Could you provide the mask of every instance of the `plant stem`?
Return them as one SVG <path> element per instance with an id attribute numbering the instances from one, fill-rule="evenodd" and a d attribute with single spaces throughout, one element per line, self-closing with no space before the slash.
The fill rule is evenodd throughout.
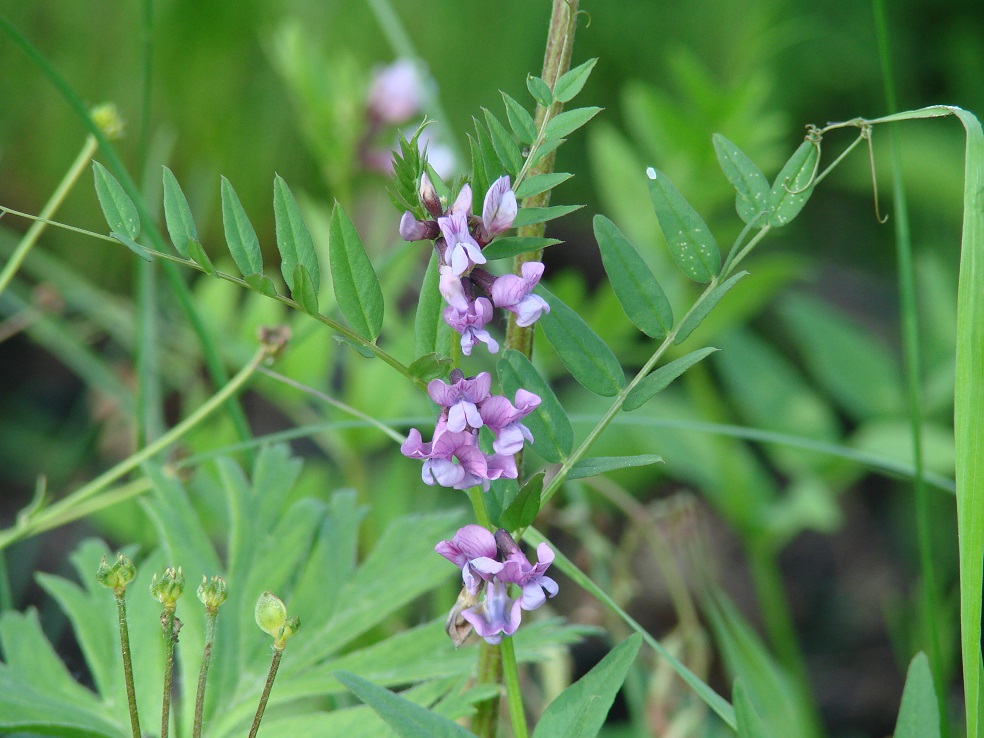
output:
<path id="1" fill-rule="evenodd" d="M 480 648 L 477 672 L 477 684 L 499 684 L 502 680 L 502 662 L 501 645 L 491 645 L 483 641 Z M 494 738 L 497 734 L 500 697 L 497 695 L 491 699 L 476 704 L 476 711 L 471 724 L 471 731 L 480 738 Z"/>
<path id="2" fill-rule="evenodd" d="M 514 738 L 528 738 L 528 730 L 519 679 L 518 666 L 515 653 L 513 637 L 505 637 L 500 645 L 501 658 L 511 724 Z"/>
<path id="3" fill-rule="evenodd" d="M 205 636 L 205 643 L 202 658 L 197 689 L 194 715 L 193 738 L 200 738 L 201 734 L 205 691 L 211 656 L 215 636 L 218 608 L 207 608 L 207 614 Z"/>
<path id="4" fill-rule="evenodd" d="M 14 252 L 0 274 L 0 294 L 4 291 L 22 264 L 28 253 L 35 244 L 46 226 L 44 221 L 52 217 L 87 166 L 97 147 L 97 142 L 94 136 L 88 135 L 78 155 L 48 201 L 41 210 L 40 219 L 34 222 L 19 243 Z"/>
<path id="5" fill-rule="evenodd" d="M 141 738 L 140 728 L 135 695 L 127 622 L 125 598 L 125 588 L 120 587 L 113 590 L 117 607 L 124 675 L 132 734 L 133 738 Z"/>
<path id="6" fill-rule="evenodd" d="M 255 738 L 267 704 L 283 653 L 283 648 L 275 648 L 270 668 L 266 682 L 258 704 L 256 713 L 249 733 L 248 738 Z"/>
<path id="7" fill-rule="evenodd" d="M 174 657 L 175 633 L 175 610 L 167 607 L 162 616 L 162 626 L 164 631 L 165 649 L 165 657 L 161 721 L 161 738 L 168 738 Z"/>

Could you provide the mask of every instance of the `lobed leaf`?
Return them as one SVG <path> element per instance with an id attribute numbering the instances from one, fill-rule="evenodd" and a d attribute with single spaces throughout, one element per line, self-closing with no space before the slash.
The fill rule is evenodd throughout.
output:
<path id="1" fill-rule="evenodd" d="M 92 163 L 97 197 L 106 220 L 112 231 L 129 236 L 130 239 L 136 239 L 140 234 L 141 226 L 138 212 L 136 206 L 116 179 L 101 163 L 94 161 Z"/>
<path id="2" fill-rule="evenodd" d="M 661 339 L 673 328 L 672 308 L 657 280 L 633 246 L 611 220 L 597 214 L 593 221 L 594 233 L 599 246 L 605 270 L 617 298 L 626 314 L 635 326 L 652 338 Z"/>
<path id="3" fill-rule="evenodd" d="M 547 140 L 564 138 L 584 125 L 594 117 L 603 108 L 591 106 L 561 112 L 550 120 L 545 129 L 544 136 Z"/>
<path id="4" fill-rule="evenodd" d="M 727 179 L 736 188 L 736 210 L 743 221 L 747 224 L 759 223 L 764 226 L 765 221 L 761 219 L 763 212 L 770 212 L 771 198 L 769 183 L 759 168 L 732 142 L 720 134 L 715 133 L 712 138 L 719 163 Z"/>
<path id="5" fill-rule="evenodd" d="M 250 275 L 262 273 L 263 267 L 259 241 L 235 191 L 228 179 L 221 177 L 221 200 L 224 231 L 228 247 L 235 263 L 244 277 Z"/>
<path id="6" fill-rule="evenodd" d="M 614 396 L 624 387 L 624 373 L 618 360 L 612 351 L 575 311 L 540 285 L 536 291 L 550 304 L 550 312 L 541 316 L 539 323 L 545 335 L 573 377 L 588 390 L 602 396 Z"/>
<path id="7" fill-rule="evenodd" d="M 819 145 L 807 139 L 797 149 L 778 174 L 771 188 L 769 209 L 771 213 L 769 225 L 779 227 L 788 223 L 801 211 L 812 193 L 820 154 Z"/>
<path id="8" fill-rule="evenodd" d="M 689 368 L 710 354 L 718 350 L 712 347 L 707 347 L 690 353 L 685 356 L 668 363 L 656 369 L 637 384 L 627 395 L 621 409 L 630 411 L 638 408 L 664 389 Z"/>
<path id="9" fill-rule="evenodd" d="M 662 457 L 654 454 L 643 454 L 641 455 L 605 457 L 595 457 L 583 459 L 574 464 L 570 469 L 567 476 L 568 480 L 592 477 L 611 471 L 627 468 L 645 466 L 663 462 Z"/>
<path id="10" fill-rule="evenodd" d="M 335 295 L 342 314 L 357 333 L 371 342 L 375 342 L 381 330 L 383 315 L 383 297 L 379 281 L 356 229 L 342 206 L 336 201 L 330 218 L 329 257 Z"/>
<path id="11" fill-rule="evenodd" d="M 293 293 L 295 289 L 295 268 L 299 265 L 303 265 L 315 294 L 320 290 L 320 267 L 313 240 L 307 227 L 303 220 L 300 210 L 286 182 L 277 173 L 274 183 L 274 210 L 277 248 L 281 256 L 281 272 L 288 287 Z"/>
<path id="12" fill-rule="evenodd" d="M 554 85 L 553 94 L 557 101 L 565 103 L 570 101 L 581 91 L 598 59 L 592 58 L 567 72 L 560 77 Z"/>
<path id="13" fill-rule="evenodd" d="M 181 256 L 189 259 L 188 241 L 198 241 L 197 231 L 187 199 L 174 175 L 168 167 L 163 166 L 163 200 L 166 226 L 173 245 Z"/>
<path id="14" fill-rule="evenodd" d="M 507 394 L 514 395 L 518 389 L 523 388 L 541 397 L 541 404 L 523 421 L 535 438 L 533 447 L 537 454 L 547 461 L 560 463 L 569 455 L 573 446 L 573 431 L 570 420 L 550 386 L 541 376 L 526 356 L 516 350 L 506 350 L 496 364 L 496 372 L 501 385 Z"/>
<path id="15" fill-rule="evenodd" d="M 500 91 L 504 101 L 507 114 L 507 118 L 513 131 L 518 139 L 525 144 L 532 144 L 535 140 L 537 131 L 534 119 L 530 113 L 518 102 L 513 98 L 504 92 Z"/>
<path id="16" fill-rule="evenodd" d="M 647 171 L 649 192 L 658 221 L 673 259 L 681 270 L 693 280 L 702 283 L 709 282 L 717 273 L 720 267 L 720 253 L 715 239 L 704 221 L 663 173 L 651 167 Z"/>

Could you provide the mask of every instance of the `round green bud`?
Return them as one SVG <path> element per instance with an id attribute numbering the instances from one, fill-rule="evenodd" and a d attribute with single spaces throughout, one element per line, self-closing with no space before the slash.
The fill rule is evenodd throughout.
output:
<path id="1" fill-rule="evenodd" d="M 218 576 L 213 576 L 210 581 L 203 575 L 202 581 L 197 590 L 197 595 L 200 600 L 209 610 L 216 609 L 227 600 L 227 588 L 226 584 L 222 578 Z"/>
<path id="2" fill-rule="evenodd" d="M 171 610 L 175 608 L 177 600 L 183 592 L 185 581 L 181 567 L 176 568 L 168 567 L 160 579 L 154 574 L 150 587 L 150 594 L 167 609 Z"/>
<path id="3" fill-rule="evenodd" d="M 254 613 L 256 622 L 260 629 L 276 639 L 281 637 L 281 632 L 287 620 L 287 614 L 285 605 L 281 600 L 270 592 L 266 590 L 257 600 Z"/>
<path id="4" fill-rule="evenodd" d="M 118 552 L 116 561 L 111 565 L 107 564 L 105 557 L 103 557 L 96 574 L 97 581 L 102 585 L 115 591 L 122 591 L 135 577 L 137 568 L 122 554 Z"/>

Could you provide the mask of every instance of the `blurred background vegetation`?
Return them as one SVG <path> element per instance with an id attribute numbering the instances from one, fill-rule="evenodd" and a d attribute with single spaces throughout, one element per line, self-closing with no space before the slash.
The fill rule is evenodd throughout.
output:
<path id="1" fill-rule="evenodd" d="M 709 555 L 741 613 L 763 628 L 787 670 L 805 669 L 824 722 L 834 736 L 883 735 L 891 731 L 906 662 L 922 641 L 911 486 L 830 456 L 654 425 L 667 421 L 748 425 L 911 462 L 902 386 L 893 229 L 877 222 L 867 157 L 859 152 L 820 187 L 800 219 L 772 237 L 748 267 L 752 273 L 696 336 L 725 350 L 641 414 L 652 421 L 616 427 L 603 441 L 625 453 L 657 450 L 667 461 L 664 469 L 613 475 L 614 489 L 575 483 L 549 519 L 557 536 L 659 636 L 677 622 L 650 557 L 624 522 L 625 493 L 652 513 L 652 530 L 675 547 L 699 517 Z M 382 174 L 362 169 L 354 150 L 364 127 L 364 98 L 373 70 L 412 49 L 427 67 L 435 94 L 427 105 L 440 141 L 458 154 L 458 175 L 465 172 L 470 119 L 485 107 L 501 112 L 500 90 L 526 101 L 525 76 L 540 71 L 548 2 L 465 3 L 443 0 L 394 2 L 398 24 L 387 21 L 382 3 L 288 0 L 224 3 L 157 0 L 146 25 L 146 3 L 93 0 L 85 3 L 2 3 L 4 15 L 43 52 L 89 105 L 112 100 L 128 122 L 119 151 L 152 204 L 160 202 L 160 165 L 167 163 L 185 187 L 206 249 L 220 253 L 219 174 L 233 182 L 268 254 L 274 254 L 271 182 L 276 171 L 291 185 L 321 246 L 333 198 L 354 215 L 370 253 L 384 264 L 388 346 L 405 347 L 421 250 L 401 244 Z M 846 0 L 823 3 L 626 0 L 585 4 L 573 59 L 601 58 L 579 101 L 606 110 L 559 151 L 558 169 L 578 175 L 554 192 L 554 203 L 586 203 L 586 208 L 547 229 L 566 242 L 547 253 L 547 283 L 595 325 L 629 367 L 649 356 L 603 282 L 590 222 L 596 212 L 610 216 L 643 252 L 676 306 L 694 295 L 668 264 L 644 185 L 647 165 L 666 172 L 727 245 L 740 231 L 729 186 L 717 166 L 710 136 L 719 131 L 744 149 L 771 179 L 802 138 L 805 124 L 887 114 L 871 6 Z M 136 345 L 151 304 L 158 337 L 162 424 L 175 422 L 209 394 L 199 351 L 164 282 L 120 247 L 50 228 L 0 305 L 3 319 L 31 324 L 0 344 L 0 524 L 9 525 L 43 473 L 55 495 L 90 477 L 132 449 Z M 929 470 L 952 479 L 952 368 L 963 136 L 958 123 L 932 121 L 899 129 L 916 252 Z M 0 39 L 0 204 L 37 213 L 82 145 L 86 131 L 57 91 L 6 36 Z M 893 64 L 901 109 L 944 103 L 984 111 L 984 13 L 978 3 L 898 0 L 887 11 Z M 421 486 L 416 472 L 379 433 L 361 430 L 312 435 L 293 444 L 308 460 L 298 493 L 321 495 L 346 484 L 372 505 L 370 532 L 407 510 L 454 504 L 458 499 Z M 291 316 L 297 340 L 278 370 L 381 418 L 428 416 L 427 404 L 375 362 L 365 362 L 299 316 Z M 8 551 L 15 606 L 36 600 L 31 570 L 64 570 L 66 552 L 92 531 L 121 543 L 152 536 L 140 509 L 131 503 L 74 526 L 64 535 L 35 538 Z M 255 325 L 289 319 L 262 297 L 186 273 L 193 293 L 232 370 L 250 355 Z M 255 435 L 344 416 L 265 379 L 243 401 Z M 937 553 L 947 602 L 955 601 L 955 532 L 952 495 L 933 492 Z M 105 226 L 87 175 L 57 216 L 59 221 L 102 232 Z M 768 605 L 782 579 L 805 657 L 802 663 L 782 646 L 785 625 Z M 200 453 L 238 440 L 232 424 L 221 418 L 187 440 L 183 453 Z M 880 211 L 891 211 L 887 134 L 875 132 Z M 568 588 L 556 606 L 575 619 L 602 622 L 603 614 Z M 0 223 L 0 263 L 29 224 L 6 216 Z M 569 411 L 592 415 L 599 404 L 563 383 L 559 391 Z M 952 669 L 956 634 L 953 612 L 938 619 Z M 537 358 L 547 372 L 559 377 L 559 365 L 544 343 Z M 151 38 L 150 89 L 144 89 L 144 42 Z M 850 140 L 829 136 L 825 160 Z"/>

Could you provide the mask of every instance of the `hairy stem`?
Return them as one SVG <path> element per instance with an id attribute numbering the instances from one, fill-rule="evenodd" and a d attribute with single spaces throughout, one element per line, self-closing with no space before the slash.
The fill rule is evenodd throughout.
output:
<path id="1" fill-rule="evenodd" d="M 197 688 L 194 715 L 193 738 L 201 738 L 205 690 L 215 636 L 218 608 L 207 608 L 207 614 L 205 636 L 205 644 L 202 657 Z"/>
<path id="2" fill-rule="evenodd" d="M 257 733 L 273 686 L 283 653 L 283 648 L 275 648 L 268 676 L 262 692 L 248 737 L 249 738 L 255 738 Z"/>
<path id="3" fill-rule="evenodd" d="M 133 738 L 141 738 L 141 734 L 136 702 L 126 613 L 125 594 L 125 588 L 120 587 L 113 590 L 117 608 L 124 676 L 132 734 Z"/>
<path id="4" fill-rule="evenodd" d="M 163 687 L 161 721 L 161 738 L 168 738 L 174 659 L 174 647 L 176 639 L 175 630 L 175 610 L 169 607 L 162 614 L 162 625 L 164 633 L 165 647 L 165 657 Z"/>

